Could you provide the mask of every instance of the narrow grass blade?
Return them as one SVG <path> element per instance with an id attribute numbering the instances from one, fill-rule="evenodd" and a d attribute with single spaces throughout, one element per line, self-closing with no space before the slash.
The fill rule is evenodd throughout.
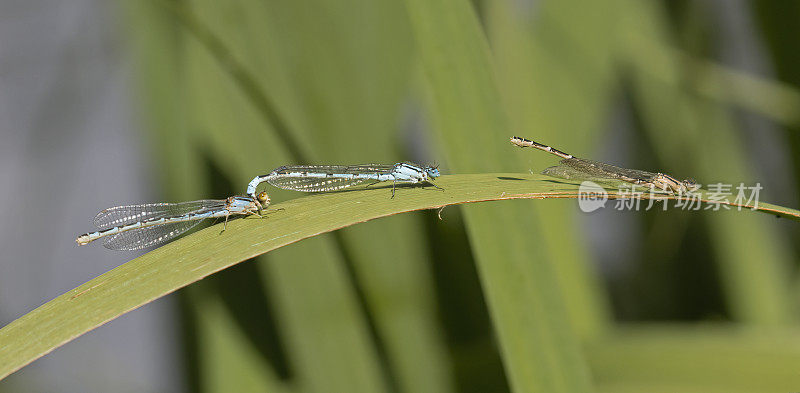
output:
<path id="1" fill-rule="evenodd" d="M 497 79 L 512 130 L 530 130 L 523 133 L 537 140 L 558 142 L 582 152 L 603 137 L 598 132 L 605 128 L 608 101 L 616 87 L 613 64 L 614 36 L 608 33 L 616 22 L 604 3 L 567 1 L 543 2 L 535 7 L 521 7 L 512 0 L 487 2 L 486 11 L 487 34 L 490 38 L 497 71 Z M 585 223 L 572 215 L 573 207 L 566 204 L 552 206 L 535 206 L 533 210 L 540 226 L 548 229 L 541 232 L 543 246 L 540 253 L 556 260 L 552 265 L 563 293 L 570 324 L 582 339 L 603 334 L 610 327 L 612 320 L 609 301 L 586 242 L 577 242 Z M 543 167 L 554 164 L 553 158 L 516 148 L 510 155 L 532 167 Z M 566 233 L 579 234 L 575 236 L 562 236 Z"/>
<path id="2" fill-rule="evenodd" d="M 489 308 L 497 334 L 509 384 L 515 392 L 591 392 L 590 375 L 577 345 L 577 338 L 570 326 L 557 276 L 552 265 L 556 259 L 540 253 L 544 245 L 536 215 L 522 204 L 471 206 L 464 210 L 467 229 Z M 508 143 L 509 126 L 497 89 L 485 35 L 470 2 L 455 0 L 406 0 L 432 104 L 430 111 L 450 168 L 462 172 L 493 170 L 512 170 L 522 165 L 510 154 Z"/>
<path id="3" fill-rule="evenodd" d="M 0 379 L 77 337 L 125 313 L 230 266 L 295 242 L 348 226 L 382 217 L 424 209 L 435 209 L 457 204 L 518 199 L 557 199 L 577 197 L 577 185 L 558 184 L 543 176 L 511 173 L 469 175 L 447 175 L 439 178 L 437 184 L 446 190 L 400 187 L 395 198 L 390 198 L 390 188 L 382 188 L 309 196 L 275 205 L 267 219 L 249 218 L 228 222 L 226 231 L 221 233 L 221 224 L 208 228 L 159 248 L 112 270 L 52 300 L 0 329 Z M 771 214 L 779 213 L 800 222 L 800 211 L 763 203 L 758 208 Z M 517 202 L 522 210 L 528 206 Z"/>

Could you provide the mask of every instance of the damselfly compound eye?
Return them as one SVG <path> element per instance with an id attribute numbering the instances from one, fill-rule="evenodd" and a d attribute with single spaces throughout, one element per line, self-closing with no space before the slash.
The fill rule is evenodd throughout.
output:
<path id="1" fill-rule="evenodd" d="M 270 200 L 269 196 L 268 195 L 265 191 L 263 191 L 257 195 L 257 199 L 258 201 L 261 205 L 265 205 L 269 204 Z"/>

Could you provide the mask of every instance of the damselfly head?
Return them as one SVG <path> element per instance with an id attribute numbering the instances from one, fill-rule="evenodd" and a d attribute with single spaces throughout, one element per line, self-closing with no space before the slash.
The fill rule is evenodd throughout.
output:
<path id="1" fill-rule="evenodd" d="M 425 174 L 430 178 L 434 179 L 440 176 L 440 173 L 438 169 L 438 164 L 437 166 L 425 168 Z"/>
<path id="2" fill-rule="evenodd" d="M 270 203 L 270 199 L 266 191 L 263 191 L 258 194 L 257 193 L 256 200 L 258 204 L 259 204 L 261 208 L 267 208 Z"/>

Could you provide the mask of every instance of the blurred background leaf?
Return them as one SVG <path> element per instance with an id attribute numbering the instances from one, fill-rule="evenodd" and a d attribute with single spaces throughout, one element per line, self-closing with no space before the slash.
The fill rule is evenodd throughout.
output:
<path id="1" fill-rule="evenodd" d="M 511 148 L 507 137 L 518 134 L 583 157 L 698 179 L 702 183 L 762 184 L 760 199 L 795 208 L 800 198 L 800 71 L 796 64 L 799 6 L 759 0 L 641 2 L 626 0 L 594 2 L 540 0 L 274 1 L 151 0 L 118 2 L 136 77 L 133 84 L 148 161 L 164 200 L 190 200 L 242 193 L 249 179 L 284 164 L 418 161 L 439 164 L 443 173 L 537 172 L 556 161 L 547 154 Z M 796 275 L 800 232 L 797 223 L 760 214 L 670 211 L 622 212 L 609 208 L 581 215 L 572 200 L 543 203 L 520 201 L 443 210 L 400 215 L 316 237 L 232 268 L 179 292 L 181 385 L 190 391 L 404 392 L 567 391 L 788 391 L 800 384 L 796 326 L 800 281 Z M 275 202 L 298 197 L 297 193 L 271 190 Z M 27 387 L 26 380 L 11 377 L 4 386 Z"/>

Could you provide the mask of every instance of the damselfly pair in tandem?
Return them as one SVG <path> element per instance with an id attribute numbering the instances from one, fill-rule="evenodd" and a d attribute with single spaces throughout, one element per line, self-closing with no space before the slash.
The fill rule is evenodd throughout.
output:
<path id="1" fill-rule="evenodd" d="M 596 161 L 579 158 L 556 149 L 530 140 L 515 136 L 510 139 L 511 143 L 520 147 L 531 147 L 551 153 L 562 158 L 560 165 L 547 168 L 541 173 L 550 176 L 565 179 L 591 180 L 609 184 L 624 183 L 636 185 L 673 194 L 683 194 L 697 190 L 699 186 L 692 178 L 681 181 L 667 174 L 661 173 L 656 173 L 640 170 L 624 168 Z"/>
<path id="2" fill-rule="evenodd" d="M 251 215 L 262 216 L 262 211 L 269 206 L 270 199 L 266 192 L 256 193 L 257 186 L 265 181 L 279 188 L 310 192 L 336 191 L 367 182 L 393 181 L 392 197 L 394 197 L 396 183 L 428 183 L 439 176 L 438 168 L 404 162 L 391 165 L 368 164 L 347 166 L 333 165 L 282 166 L 265 175 L 258 176 L 249 183 L 246 196 L 236 196 L 221 200 L 202 200 L 178 203 L 157 203 L 114 207 L 101 211 L 93 220 L 99 231 L 80 235 L 76 240 L 80 246 L 102 238 L 106 248 L 117 250 L 137 250 L 162 244 L 186 232 L 208 218 L 225 218 L 225 226 L 230 216 Z"/>

